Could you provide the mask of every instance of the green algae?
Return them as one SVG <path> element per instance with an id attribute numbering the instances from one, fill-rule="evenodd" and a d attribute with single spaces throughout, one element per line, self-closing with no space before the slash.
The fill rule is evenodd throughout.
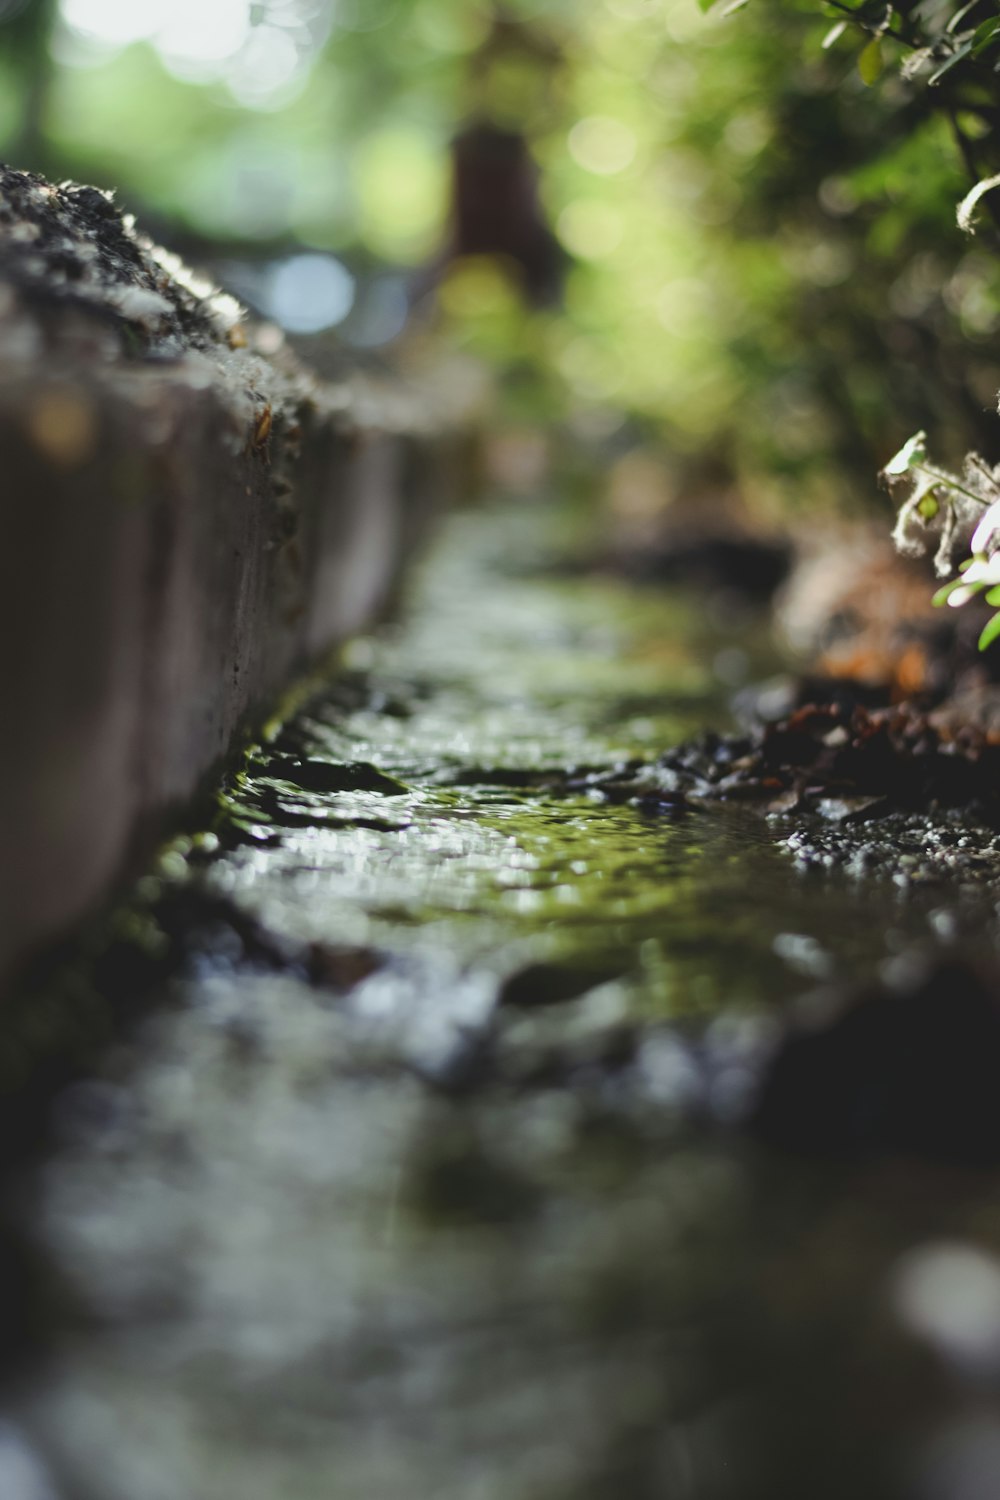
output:
<path id="1" fill-rule="evenodd" d="M 406 627 L 354 645 L 343 674 L 254 756 L 231 790 L 226 809 L 234 846 L 206 874 L 208 886 L 299 941 L 322 941 L 333 924 L 344 941 L 399 949 L 409 941 L 482 969 L 501 985 L 526 964 L 582 966 L 627 985 L 629 1013 L 637 1017 L 675 1016 L 772 1005 L 801 987 L 802 978 L 849 974 L 891 954 L 894 943 L 925 938 L 933 896 L 904 903 L 897 890 L 861 891 L 849 881 L 798 881 L 769 826 L 734 809 L 666 817 L 580 790 L 587 771 L 641 766 L 666 746 L 727 717 L 728 685 L 712 667 L 722 654 L 730 677 L 732 641 L 682 595 L 630 588 L 610 579 L 566 580 L 525 569 L 523 540 L 560 518 L 501 514 L 459 517 L 434 558 Z M 744 620 L 739 634 L 742 671 L 757 675 L 775 664 L 764 625 Z M 806 935 L 815 951 L 778 942 L 787 933 Z M 309 766 L 314 790 L 295 779 L 294 763 Z"/>

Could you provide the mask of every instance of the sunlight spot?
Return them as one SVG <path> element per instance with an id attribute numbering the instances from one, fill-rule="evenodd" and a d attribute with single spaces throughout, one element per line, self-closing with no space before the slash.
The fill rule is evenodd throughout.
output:
<path id="1" fill-rule="evenodd" d="M 664 285 L 656 296 L 655 307 L 657 320 L 666 331 L 683 336 L 690 333 L 703 319 L 706 308 L 706 286 L 701 280 L 691 277 L 680 277 Z"/>
<path id="2" fill-rule="evenodd" d="M 38 1456 L 13 1424 L 3 1421 L 0 1425 L 0 1493 L 12 1500 L 56 1500 L 56 1492 Z"/>
<path id="3" fill-rule="evenodd" d="M 727 147 L 736 155 L 745 158 L 756 156 L 770 140 L 773 134 L 772 125 L 765 115 L 759 111 L 747 110 L 734 115 L 727 124 L 724 133 L 724 139 Z"/>
<path id="4" fill-rule="evenodd" d="M 251 108 L 260 106 L 293 81 L 299 69 L 300 58 L 298 49 L 289 33 L 275 26 L 260 26 L 254 29 L 227 78 L 229 88 L 237 102 Z"/>
<path id="5" fill-rule="evenodd" d="M 152 37 L 166 21 L 171 9 L 170 0 L 62 0 L 62 17 L 71 29 L 108 46 L 123 47 L 140 40 Z"/>
<path id="6" fill-rule="evenodd" d="M 485 257 L 468 257 L 450 267 L 439 288 L 439 301 L 446 314 L 457 319 L 484 317 L 498 318 L 511 314 L 517 307 L 516 285 L 506 263 Z"/>
<path id="7" fill-rule="evenodd" d="M 585 399 L 611 399 L 620 390 L 622 383 L 622 372 L 613 363 L 608 351 L 586 336 L 581 335 L 570 340 L 557 356 L 558 368 L 573 390 Z"/>
<path id="8" fill-rule="evenodd" d="M 612 254 L 622 241 L 623 233 L 620 215 L 607 205 L 596 201 L 580 199 L 570 203 L 559 216 L 556 227 L 560 240 L 573 254 L 585 259 L 600 259 Z"/>
<path id="9" fill-rule="evenodd" d="M 191 65 L 211 68 L 235 55 L 245 44 L 250 33 L 250 22 L 247 0 L 213 0 L 209 6 L 202 0 L 172 0 L 163 23 L 156 31 L 155 42 L 167 65 Z"/>
<path id="10" fill-rule="evenodd" d="M 355 151 L 351 165 L 361 233 L 377 252 L 388 260 L 416 262 L 429 253 L 440 234 L 445 217 L 447 196 L 447 168 L 440 141 L 430 132 L 399 124 L 369 133 Z"/>
<path id="11" fill-rule="evenodd" d="M 820 183 L 817 194 L 821 207 L 830 215 L 836 217 L 844 217 L 853 213 L 860 203 L 856 191 L 847 179 L 843 177 L 832 176 L 826 178 Z"/>
<path id="12" fill-rule="evenodd" d="M 1000 1369 L 1000 1262 L 970 1244 L 946 1243 L 922 1246 L 904 1257 L 896 1268 L 893 1280 L 893 1301 L 898 1315 L 905 1326 L 928 1342 L 942 1356 L 960 1367 Z"/>
<path id="13" fill-rule="evenodd" d="M 349 339 L 352 345 L 363 348 L 375 348 L 391 342 L 403 331 L 409 312 L 409 301 L 404 283 L 401 278 L 383 277 L 368 288 L 357 318 L 350 332 Z"/>
<path id="14" fill-rule="evenodd" d="M 354 303 L 355 282 L 349 271 L 337 260 L 330 256 L 312 253 L 293 256 L 273 267 L 266 293 L 268 315 L 293 333 L 313 333 L 342 322 Z"/>
<path id="15" fill-rule="evenodd" d="M 829 978 L 834 970 L 832 960 L 815 938 L 807 934 L 784 932 L 776 935 L 772 943 L 772 951 L 793 970 L 811 978 Z"/>
<path id="16" fill-rule="evenodd" d="M 114 52 L 142 40 L 154 44 L 168 70 L 183 82 L 206 83 L 219 78 L 227 83 L 237 102 L 250 109 L 287 102 L 288 88 L 302 71 L 301 24 L 309 16 L 277 4 L 268 11 L 269 21 L 255 25 L 255 7 L 248 0 L 120 0 L 61 0 L 61 13 L 69 36 L 85 46 Z M 85 63 L 89 60 L 85 53 L 77 61 Z"/>
<path id="17" fill-rule="evenodd" d="M 569 132 L 568 145 L 573 159 L 586 170 L 601 176 L 614 175 L 626 169 L 634 160 L 637 148 L 637 140 L 632 130 L 615 118 L 606 116 L 590 116 L 577 122 Z"/>

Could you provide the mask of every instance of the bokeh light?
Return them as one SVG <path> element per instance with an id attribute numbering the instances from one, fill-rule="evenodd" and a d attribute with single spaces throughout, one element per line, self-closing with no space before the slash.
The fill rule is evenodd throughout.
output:
<path id="1" fill-rule="evenodd" d="M 304 81 L 304 72 L 317 43 L 328 31 L 330 7 L 300 0 L 213 0 L 206 5 L 202 0 L 61 0 L 61 18 L 69 40 L 84 44 L 75 61 L 94 64 L 140 41 L 153 46 L 167 71 L 184 83 L 224 82 L 237 102 L 248 108 L 269 108 L 288 99 L 290 86 Z M 73 48 L 61 48 L 68 61 L 74 59 Z"/>
<path id="2" fill-rule="evenodd" d="M 342 322 L 351 310 L 355 299 L 355 280 L 343 264 L 331 256 L 319 254 L 303 254 L 288 258 L 272 268 L 264 290 L 265 309 L 269 317 L 293 333 L 314 333 Z"/>
<path id="3" fill-rule="evenodd" d="M 630 166 L 636 156 L 637 144 L 635 134 L 619 120 L 610 117 L 594 116 L 578 121 L 569 132 L 568 143 L 570 152 L 576 162 L 589 172 L 602 176 L 611 176 L 623 171 Z"/>

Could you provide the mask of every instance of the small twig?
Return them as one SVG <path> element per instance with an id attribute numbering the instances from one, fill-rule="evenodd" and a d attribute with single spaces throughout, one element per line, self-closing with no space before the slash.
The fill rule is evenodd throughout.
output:
<path id="1" fill-rule="evenodd" d="M 967 172 L 975 189 L 982 179 L 982 172 L 978 163 L 972 142 L 962 129 L 958 120 L 956 107 L 950 106 L 947 111 L 949 122 L 957 145 Z M 995 228 L 1000 230 L 1000 203 L 990 193 L 984 194 L 986 208 Z"/>
<path id="2" fill-rule="evenodd" d="M 951 474 L 934 466 L 925 465 L 916 462 L 911 465 L 911 471 L 921 473 L 943 486 L 984 507 L 992 503 L 983 497 L 968 489 Z"/>
<path id="3" fill-rule="evenodd" d="M 859 28 L 874 36 L 880 37 L 887 36 L 914 51 L 924 44 L 910 39 L 886 25 L 880 25 L 861 19 L 858 11 L 841 0 L 825 0 L 826 4 L 851 18 Z"/>

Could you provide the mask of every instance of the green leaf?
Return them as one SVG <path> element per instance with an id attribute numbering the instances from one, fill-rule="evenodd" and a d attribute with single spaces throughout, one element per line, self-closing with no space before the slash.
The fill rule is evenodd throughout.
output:
<path id="1" fill-rule="evenodd" d="M 991 588 L 985 593 L 984 598 L 985 602 L 995 607 L 1000 605 L 1000 584 Z"/>
<path id="2" fill-rule="evenodd" d="M 961 44 L 951 56 L 927 80 L 929 86 L 937 84 L 942 77 L 952 69 L 967 56 L 969 55 L 972 49 L 972 38 Z"/>
<path id="3" fill-rule="evenodd" d="M 964 18 L 979 2 L 979 0 L 968 0 L 968 2 L 960 7 L 950 19 L 945 29 L 948 34 L 952 34 L 956 32 L 961 22 Z"/>
<path id="4" fill-rule="evenodd" d="M 978 645 L 980 650 L 984 651 L 1000 634 L 1000 611 L 986 624 L 980 635 Z"/>
<path id="5" fill-rule="evenodd" d="M 920 431 L 912 436 L 884 467 L 883 473 L 888 476 L 893 477 L 905 474 L 914 464 L 922 461 L 926 456 L 926 432 Z"/>
<path id="6" fill-rule="evenodd" d="M 985 580 L 978 580 L 970 583 L 963 576 L 950 581 L 934 593 L 932 600 L 933 605 L 939 606 L 945 603 L 956 590 L 960 588 L 968 590 L 970 594 L 977 594 L 990 587 Z M 969 561 L 962 565 L 964 569 L 969 566 Z"/>
<path id="7" fill-rule="evenodd" d="M 959 587 L 965 586 L 963 579 L 959 578 L 952 580 L 936 591 L 932 597 L 932 604 L 937 607 L 941 606 L 946 603 L 951 594 Z"/>
<path id="8" fill-rule="evenodd" d="M 1000 38 L 1000 18 L 994 17 L 982 23 L 973 34 L 971 41 L 971 50 L 973 57 L 978 57 Z"/>
<path id="9" fill-rule="evenodd" d="M 858 70 L 862 80 L 869 87 L 873 86 L 881 75 L 884 65 L 882 45 L 880 37 L 873 37 L 858 56 Z"/>

